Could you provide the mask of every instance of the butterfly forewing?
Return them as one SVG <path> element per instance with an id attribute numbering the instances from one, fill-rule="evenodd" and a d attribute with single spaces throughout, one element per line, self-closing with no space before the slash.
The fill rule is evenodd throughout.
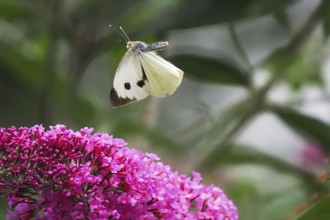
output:
<path id="1" fill-rule="evenodd" d="M 148 82 L 142 71 L 142 67 L 137 55 L 131 50 L 128 50 L 117 69 L 113 83 L 113 87 L 110 92 L 110 98 L 113 107 L 116 107 L 127 104 L 131 102 L 140 100 L 146 98 L 148 95 Z"/>
<path id="2" fill-rule="evenodd" d="M 148 91 L 150 95 L 158 97 L 164 97 L 173 94 L 180 84 L 182 80 L 183 76 L 183 71 L 179 69 L 175 66 L 169 62 L 159 56 L 154 52 L 146 52 L 139 55 L 139 59 L 142 65 L 144 72 L 149 83 Z"/>

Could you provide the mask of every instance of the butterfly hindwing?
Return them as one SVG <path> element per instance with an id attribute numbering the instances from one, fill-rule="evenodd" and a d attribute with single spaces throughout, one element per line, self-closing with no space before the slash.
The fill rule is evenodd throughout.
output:
<path id="1" fill-rule="evenodd" d="M 154 52 L 147 52 L 139 54 L 139 59 L 141 63 L 145 74 L 147 79 L 148 79 L 149 85 L 146 90 L 150 95 L 158 97 L 164 97 L 173 94 L 180 84 L 182 80 L 183 76 L 183 71 L 179 69 L 175 66 L 169 62 L 159 56 Z"/>
<path id="2" fill-rule="evenodd" d="M 132 50 L 126 51 L 126 53 L 117 69 L 114 79 L 113 86 L 110 92 L 110 98 L 113 107 L 117 107 L 123 105 L 146 98 L 148 95 L 148 90 L 149 85 L 143 72 L 141 64 L 136 54 Z"/>

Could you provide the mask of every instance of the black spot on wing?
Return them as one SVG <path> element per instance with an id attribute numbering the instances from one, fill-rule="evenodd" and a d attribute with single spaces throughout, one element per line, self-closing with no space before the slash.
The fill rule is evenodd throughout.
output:
<path id="1" fill-rule="evenodd" d="M 124 86 L 126 90 L 130 90 L 131 88 L 131 86 L 129 82 L 126 82 L 124 85 Z"/>
<path id="2" fill-rule="evenodd" d="M 145 71 L 141 63 L 142 76 L 142 80 L 139 80 L 137 83 L 137 85 L 141 88 L 146 84 L 145 81 L 148 81 L 147 77 L 145 73 Z"/>
<path id="3" fill-rule="evenodd" d="M 144 80 L 141 80 L 137 82 L 137 85 L 142 88 L 145 84 Z"/>
<path id="4" fill-rule="evenodd" d="M 110 92 L 110 100 L 112 104 L 112 107 L 119 107 L 119 106 L 127 104 L 131 102 L 136 101 L 136 98 L 132 99 L 125 97 L 119 97 L 117 92 L 113 87 Z"/>
<path id="5" fill-rule="evenodd" d="M 142 77 L 143 80 L 148 80 L 146 75 L 145 72 L 145 71 L 142 65 L 141 66 L 142 71 L 143 75 L 143 79 Z"/>

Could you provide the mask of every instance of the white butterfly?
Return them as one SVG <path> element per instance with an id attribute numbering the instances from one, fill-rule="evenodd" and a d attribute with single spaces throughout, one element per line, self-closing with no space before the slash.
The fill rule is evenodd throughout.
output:
<path id="1" fill-rule="evenodd" d="M 120 26 L 122 33 L 116 30 L 118 32 L 123 36 L 124 36 L 127 43 L 127 48 L 128 50 L 121 61 L 116 71 L 112 88 L 110 92 L 110 99 L 113 107 L 117 107 L 146 98 L 149 95 L 157 97 L 164 97 L 173 94 L 181 83 L 183 76 L 183 71 L 179 69 L 175 66 L 162 58 L 155 53 L 155 51 L 165 49 L 168 45 L 168 41 L 161 41 L 149 44 L 139 41 L 130 41 L 128 37 Z"/>

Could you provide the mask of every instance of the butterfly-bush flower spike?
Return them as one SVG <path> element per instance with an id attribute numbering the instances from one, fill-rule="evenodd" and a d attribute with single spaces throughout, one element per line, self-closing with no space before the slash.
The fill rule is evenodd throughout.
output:
<path id="1" fill-rule="evenodd" d="M 38 220 L 53 219 L 138 219 L 170 219 L 203 219 L 238 220 L 238 214 L 237 209 L 231 200 L 229 200 L 222 190 L 214 186 L 208 186 L 201 184 L 201 177 L 199 173 L 194 172 L 191 178 L 173 171 L 170 167 L 161 163 L 155 154 L 145 153 L 126 147 L 125 141 L 102 133 L 92 133 L 92 129 L 84 128 L 76 132 L 68 129 L 63 125 L 52 126 L 49 131 L 40 126 L 36 126 L 29 128 L 23 127 L 0 128 L 0 195 L 7 197 L 9 208 L 6 219 L 29 219 L 34 218 Z"/>
<path id="2" fill-rule="evenodd" d="M 321 145 L 318 143 L 314 141 L 306 141 L 302 149 L 299 153 L 298 158 L 298 165 L 303 169 L 311 168 L 315 168 L 319 167 L 323 164 L 324 164 L 326 156 L 324 151 Z"/>

